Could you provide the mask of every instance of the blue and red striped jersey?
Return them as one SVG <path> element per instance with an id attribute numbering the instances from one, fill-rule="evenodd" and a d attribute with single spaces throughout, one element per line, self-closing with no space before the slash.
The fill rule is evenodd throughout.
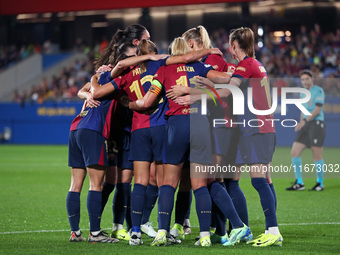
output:
<path id="1" fill-rule="evenodd" d="M 247 57 L 240 61 L 232 77 L 235 77 L 241 79 L 242 83 L 239 88 L 243 91 L 245 106 L 245 115 L 237 115 L 237 121 L 240 122 L 246 121 L 246 125 L 240 125 L 241 130 L 243 135 L 248 136 L 257 133 L 275 133 L 275 128 L 272 114 L 268 115 L 256 115 L 251 112 L 248 107 L 247 101 L 248 95 L 248 87 L 252 87 L 252 97 L 253 105 L 256 110 L 267 110 L 271 108 L 271 97 L 269 80 L 265 69 L 263 65 L 257 60 L 253 58 Z M 251 126 L 247 124 L 249 120 L 258 120 L 257 123 L 251 123 Z M 260 126 L 258 127 L 251 127 L 253 126 Z"/>
<path id="2" fill-rule="evenodd" d="M 222 106 L 219 106 L 219 103 L 216 107 L 211 101 L 208 105 L 209 105 L 210 118 L 212 119 L 216 119 L 221 118 L 222 115 L 226 121 L 225 127 L 233 127 L 232 123 L 235 119 L 232 112 L 232 106 L 233 100 L 231 96 L 230 97 L 224 98 L 221 99 L 222 103 Z M 206 57 L 202 58 L 202 62 L 203 62 L 212 66 L 216 71 L 223 72 L 229 72 L 233 73 L 236 68 L 236 65 L 229 63 L 226 62 L 223 57 L 222 57 L 218 55 L 211 54 L 213 55 L 207 55 Z"/>
<path id="3" fill-rule="evenodd" d="M 109 138 L 111 125 L 111 121 L 112 111 L 114 105 L 114 100 L 111 98 L 101 99 L 101 104 L 97 107 L 92 107 L 94 108 L 88 106 L 87 102 L 84 102 L 83 108 L 81 112 L 72 122 L 71 126 L 70 131 L 74 130 L 83 129 L 89 129 L 97 132 L 101 134 L 106 138 Z"/>
<path id="4" fill-rule="evenodd" d="M 141 98 L 146 94 L 150 87 L 153 79 L 154 75 L 160 67 L 164 66 L 166 62 L 166 59 L 155 61 L 146 61 L 146 69 L 142 70 L 140 66 L 136 66 L 132 67 L 130 71 L 126 74 L 115 79 L 111 82 L 115 87 L 125 91 L 129 97 L 130 100 L 135 101 Z M 133 115 L 132 124 L 132 131 L 138 129 L 151 127 L 156 126 L 165 125 L 167 120 L 163 117 L 168 108 L 168 101 L 165 95 L 165 91 L 162 91 L 160 96 L 158 105 L 153 108 L 152 114 L 145 114 L 134 111 Z"/>
<path id="5" fill-rule="evenodd" d="M 189 86 L 193 87 L 195 85 L 189 80 L 195 77 L 195 76 L 199 76 L 206 77 L 208 72 L 214 68 L 209 65 L 205 64 L 201 62 L 194 62 L 192 63 L 184 64 L 180 64 L 165 66 L 161 67 L 157 72 L 154 77 L 154 79 L 159 81 L 162 84 L 166 91 L 172 88 L 170 86 L 176 85 Z M 166 113 L 167 116 L 176 115 L 185 115 L 190 114 L 190 106 L 188 105 L 184 106 L 176 104 L 173 100 L 169 99 L 169 109 Z M 194 106 L 192 109 L 196 109 Z"/>

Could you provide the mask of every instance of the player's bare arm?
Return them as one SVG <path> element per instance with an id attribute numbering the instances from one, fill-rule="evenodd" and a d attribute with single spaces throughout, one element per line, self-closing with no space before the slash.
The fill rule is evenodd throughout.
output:
<path id="1" fill-rule="evenodd" d="M 90 107 L 98 107 L 100 105 L 100 101 L 94 99 L 93 96 L 90 91 L 91 89 L 91 84 L 92 83 L 88 82 L 79 90 L 77 95 L 78 95 L 79 98 L 86 100 Z"/>
<path id="2" fill-rule="evenodd" d="M 99 76 L 100 78 L 100 73 L 96 73 L 96 74 L 92 76 L 91 81 L 91 92 L 93 96 L 94 99 L 98 99 L 107 95 L 113 92 L 115 89 L 115 88 L 110 81 L 110 83 L 107 83 L 101 86 L 100 85 L 98 82 Z"/>
<path id="3" fill-rule="evenodd" d="M 195 88 L 190 88 L 190 96 L 188 95 L 183 96 L 179 97 L 175 100 L 175 102 L 181 105 L 185 105 L 192 104 L 200 100 L 201 98 L 201 94 L 207 93 L 203 90 L 202 90 Z M 195 81 L 199 86 L 203 86 L 214 87 L 214 85 L 211 80 L 209 77 L 209 79 L 202 77 L 197 77 L 196 76 Z M 231 93 L 230 89 L 225 88 L 221 88 L 223 89 L 218 89 L 216 90 L 219 96 L 222 98 L 228 97 Z M 241 84 L 241 80 L 238 78 L 233 77 L 227 85 L 231 85 L 239 87 Z M 212 100 L 212 98 L 208 96 L 207 100 Z M 216 98 L 218 97 L 214 94 L 211 94 Z"/>
<path id="4" fill-rule="evenodd" d="M 111 77 L 114 78 L 118 77 L 126 67 L 129 67 L 148 60 L 157 61 L 165 58 L 169 55 L 165 54 L 147 54 L 147 55 L 132 57 L 119 61 L 116 66 L 112 69 L 111 73 Z"/>
<path id="5" fill-rule="evenodd" d="M 175 56 L 169 57 L 166 61 L 166 65 L 176 64 L 183 63 L 188 63 L 196 61 L 202 58 L 207 55 L 212 54 L 216 54 L 221 56 L 224 54 L 217 48 L 213 48 L 211 49 L 207 49 L 190 52 L 184 55 L 179 56 Z"/>

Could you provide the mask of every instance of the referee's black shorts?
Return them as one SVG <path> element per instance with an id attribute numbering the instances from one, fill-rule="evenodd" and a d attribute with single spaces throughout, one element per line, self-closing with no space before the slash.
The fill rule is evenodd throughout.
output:
<path id="1" fill-rule="evenodd" d="M 307 147 L 321 147 L 323 146 L 326 133 L 326 130 L 324 122 L 319 120 L 314 120 L 306 123 L 303 127 L 298 133 L 296 137 L 295 142 L 298 142 L 303 144 Z"/>

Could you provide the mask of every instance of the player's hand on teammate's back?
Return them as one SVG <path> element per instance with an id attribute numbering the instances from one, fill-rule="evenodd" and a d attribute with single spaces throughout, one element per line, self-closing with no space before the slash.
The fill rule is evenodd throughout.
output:
<path id="1" fill-rule="evenodd" d="M 150 58 L 150 60 L 157 61 L 165 58 L 169 56 L 168 54 L 153 54 Z"/>
<path id="2" fill-rule="evenodd" d="M 190 93 L 190 89 L 191 88 L 180 85 L 175 85 L 171 87 L 171 89 L 166 92 L 167 99 L 168 98 L 173 100 L 180 96 L 182 96 Z"/>
<path id="3" fill-rule="evenodd" d="M 101 102 L 97 100 L 94 99 L 92 94 L 90 93 L 89 93 L 87 98 L 86 100 L 88 104 L 91 108 L 95 108 L 99 106 L 100 106 L 100 104 Z"/>
<path id="4" fill-rule="evenodd" d="M 192 81 L 195 85 L 196 86 L 206 86 L 213 87 L 214 89 L 215 84 L 207 78 L 199 76 L 195 76 Z"/>
<path id="5" fill-rule="evenodd" d="M 96 71 L 96 73 L 107 72 L 112 70 L 113 68 L 111 64 L 107 65 L 103 65 L 97 69 L 99 70 Z"/>
<path id="6" fill-rule="evenodd" d="M 181 96 L 175 99 L 174 102 L 180 105 L 188 105 L 195 102 L 191 102 L 190 99 L 190 95 L 184 95 L 186 96 Z"/>
<path id="7" fill-rule="evenodd" d="M 212 48 L 210 52 L 211 54 L 215 54 L 218 55 L 223 56 L 223 53 L 217 48 Z"/>

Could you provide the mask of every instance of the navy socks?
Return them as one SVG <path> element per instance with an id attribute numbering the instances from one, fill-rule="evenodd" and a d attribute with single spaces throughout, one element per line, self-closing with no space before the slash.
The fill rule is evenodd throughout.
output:
<path id="1" fill-rule="evenodd" d="M 105 207 L 109 197 L 113 190 L 114 190 L 115 186 L 116 185 L 112 184 L 104 182 L 103 186 L 102 195 L 102 207 L 101 211 L 102 213 Z"/>
<path id="2" fill-rule="evenodd" d="M 130 230 L 132 227 L 131 210 L 131 184 L 129 185 L 128 194 L 128 199 L 126 212 L 125 217 L 127 229 Z"/>
<path id="3" fill-rule="evenodd" d="M 134 184 L 134 188 L 131 197 L 131 214 L 132 224 L 133 228 L 138 227 L 140 227 L 141 223 L 142 216 L 145 198 L 146 188 L 146 186 L 139 184 Z"/>
<path id="4" fill-rule="evenodd" d="M 239 185 L 239 181 L 235 180 L 225 179 L 226 188 L 229 195 L 240 218 L 242 222 L 248 226 L 249 226 L 248 214 L 247 207 L 246 199 Z"/>
<path id="5" fill-rule="evenodd" d="M 130 188 L 130 183 L 118 183 L 116 186 L 116 190 L 114 196 L 112 208 L 114 217 L 113 222 L 118 224 L 122 224 L 123 225 L 126 212 L 128 204 L 128 191 Z"/>
<path id="6" fill-rule="evenodd" d="M 171 214 L 173 209 L 175 188 L 169 185 L 164 185 L 159 188 L 158 214 L 158 217 L 159 225 L 158 229 L 161 229 L 169 231 L 170 227 Z"/>
<path id="7" fill-rule="evenodd" d="M 100 231 L 101 212 L 102 198 L 102 192 L 89 190 L 87 198 L 87 207 L 89 215 L 90 225 L 90 231 L 92 232 L 96 231 Z"/>
<path id="8" fill-rule="evenodd" d="M 196 203 L 196 210 L 199 222 L 200 228 L 200 232 L 205 232 L 210 230 L 211 220 L 211 208 L 212 206 L 211 197 L 207 187 L 205 186 L 195 190 L 194 192 Z"/>
<path id="9" fill-rule="evenodd" d="M 158 186 L 152 185 L 153 184 L 148 184 L 145 195 L 144 207 L 143 212 L 141 223 L 142 224 L 149 222 L 149 220 L 152 210 L 153 209 L 158 197 Z"/>
<path id="10" fill-rule="evenodd" d="M 254 188 L 258 191 L 263 211 L 265 215 L 266 223 L 266 229 L 270 228 L 271 227 L 276 227 L 278 226 L 277 222 L 275 206 L 275 200 L 271 189 L 266 179 L 264 178 L 252 178 L 251 181 Z"/>
<path id="11" fill-rule="evenodd" d="M 67 196 L 66 203 L 67 210 L 71 231 L 77 231 L 79 230 L 80 212 L 80 193 L 78 192 L 73 192 L 69 191 Z"/>
<path id="12" fill-rule="evenodd" d="M 192 194 L 192 193 L 191 189 L 190 191 L 178 191 L 177 195 L 175 211 L 175 223 L 179 224 L 183 226 L 185 220 L 187 215 L 190 210 Z"/>
<path id="13" fill-rule="evenodd" d="M 211 196 L 216 205 L 224 215 L 231 223 L 233 228 L 239 228 L 243 227 L 243 223 L 238 215 L 231 199 L 228 193 L 227 192 L 218 182 L 214 181 L 209 186 Z"/>
<path id="14" fill-rule="evenodd" d="M 275 212 L 277 209 L 277 201 L 276 194 L 273 183 L 272 183 L 270 184 L 269 185 L 269 186 L 272 192 L 274 198 L 275 204 Z"/>

